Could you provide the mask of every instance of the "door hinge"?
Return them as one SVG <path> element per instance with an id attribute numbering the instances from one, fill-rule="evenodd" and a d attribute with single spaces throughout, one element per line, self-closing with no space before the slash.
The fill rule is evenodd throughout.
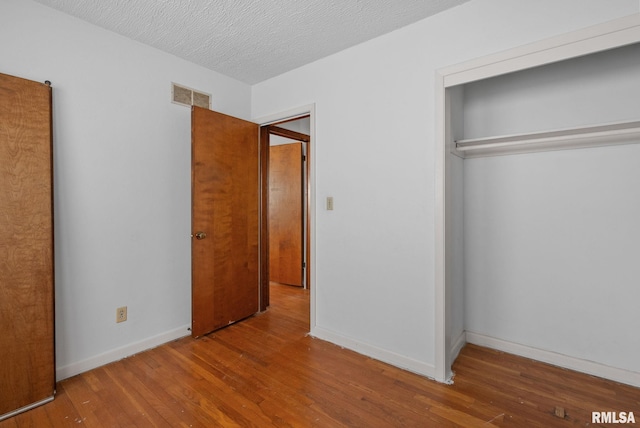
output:
<path id="1" fill-rule="evenodd" d="M 306 268 L 306 262 L 303 262 L 302 265 L 303 268 Z"/>
<path id="2" fill-rule="evenodd" d="M 306 155 L 302 155 L 302 161 L 305 162 L 306 160 Z"/>

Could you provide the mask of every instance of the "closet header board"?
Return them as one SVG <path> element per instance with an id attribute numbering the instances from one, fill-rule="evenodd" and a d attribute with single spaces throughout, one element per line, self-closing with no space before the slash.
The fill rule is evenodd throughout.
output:
<path id="1" fill-rule="evenodd" d="M 626 17 L 529 44 L 520 47 L 444 68 L 438 71 L 438 75 L 443 79 L 441 83 L 444 89 L 527 69 L 609 50 L 640 42 L 640 14 L 635 14 Z"/>

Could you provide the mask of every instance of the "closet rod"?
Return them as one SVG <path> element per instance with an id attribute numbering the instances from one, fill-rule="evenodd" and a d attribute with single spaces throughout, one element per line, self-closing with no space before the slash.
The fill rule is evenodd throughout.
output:
<path id="1" fill-rule="evenodd" d="M 458 154 L 465 158 L 516 153 L 566 149 L 622 144 L 640 143 L 640 121 L 621 122 L 549 131 L 461 140 L 456 141 L 454 153 Z"/>

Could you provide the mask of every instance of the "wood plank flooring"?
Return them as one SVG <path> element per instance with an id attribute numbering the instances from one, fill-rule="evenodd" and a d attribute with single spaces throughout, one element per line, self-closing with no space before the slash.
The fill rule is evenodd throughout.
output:
<path id="1" fill-rule="evenodd" d="M 57 398 L 50 403 L 1 422 L 0 428 L 33 427 L 371 427 L 436 427 L 459 426 L 551 427 L 600 426 L 591 422 L 591 411 L 633 412 L 640 427 L 640 389 L 627 386 L 472 345 L 465 346 L 454 366 L 454 385 L 443 385 L 308 336 L 308 294 L 306 290 L 280 285 L 271 289 L 272 306 L 268 311 L 197 340 L 185 338 L 59 382 Z M 554 416 L 557 407 L 565 409 L 565 418 Z"/>

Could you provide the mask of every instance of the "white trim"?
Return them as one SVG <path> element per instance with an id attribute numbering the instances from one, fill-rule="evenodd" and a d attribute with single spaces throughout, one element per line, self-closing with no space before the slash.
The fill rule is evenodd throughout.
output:
<path id="1" fill-rule="evenodd" d="M 1 415 L 0 416 L 0 421 L 10 418 L 24 412 L 45 404 L 54 400 L 54 395 L 47 398 L 20 408 Z"/>
<path id="2" fill-rule="evenodd" d="M 466 339 L 468 343 L 486 347 L 528 358 L 561 367 L 630 385 L 636 387 L 640 387 L 640 373 L 610 366 L 554 352 L 532 347 L 525 345 L 503 340 L 473 332 L 466 332 Z"/>
<path id="3" fill-rule="evenodd" d="M 445 382 L 449 379 L 451 362 L 447 362 L 446 337 L 447 324 L 446 319 L 446 280 L 445 269 L 447 265 L 446 257 L 447 253 L 445 243 L 446 199 L 446 161 L 447 151 L 444 144 L 438 142 L 446 141 L 445 130 L 447 122 L 445 113 L 447 109 L 445 101 L 444 76 L 436 72 L 436 89 L 435 93 L 436 99 L 436 129 L 434 201 L 435 207 L 435 285 L 435 379 L 440 382 Z"/>
<path id="4" fill-rule="evenodd" d="M 309 136 L 311 140 L 310 149 L 310 154 L 311 158 L 309 183 L 310 193 L 309 197 L 310 201 L 310 215 L 311 219 L 310 230 L 310 262 L 311 266 L 310 283 L 307 287 L 310 287 L 310 328 L 312 332 L 316 325 L 316 290 L 317 286 L 316 275 L 317 270 L 316 257 L 316 217 L 317 217 L 315 196 L 316 192 L 316 150 L 317 144 L 315 123 L 316 113 L 315 103 L 297 107 L 289 110 L 252 119 L 252 120 L 262 126 L 281 121 L 309 115 L 310 117 L 310 129 Z"/>
<path id="5" fill-rule="evenodd" d="M 135 342 L 119 348 L 114 349 L 78 362 L 61 367 L 57 367 L 56 372 L 56 379 L 59 381 L 124 358 L 158 346 L 174 340 L 182 338 L 190 335 L 190 325 L 184 325 L 184 326 Z"/>
<path id="6" fill-rule="evenodd" d="M 375 346 L 353 339 L 323 328 L 316 327 L 311 331 L 310 336 L 327 341 L 358 353 L 392 365 L 415 373 L 420 375 L 435 379 L 435 368 L 434 366 Z"/>
<path id="7" fill-rule="evenodd" d="M 450 155 L 450 109 L 447 99 L 450 87 L 512 72 L 526 69 L 639 42 L 640 38 L 640 14 L 634 14 L 629 16 L 509 50 L 492 55 L 444 68 L 436 71 L 436 124 L 435 163 L 435 293 L 435 380 L 446 381 L 451 371 L 451 350 L 446 344 L 447 330 L 447 319 L 451 304 L 448 284 L 447 269 L 452 261 L 448 253 L 447 242 L 449 238 L 447 231 L 453 214 L 447 211 L 447 202 L 450 197 L 447 187 L 447 178 L 449 171 L 447 164 Z"/>
<path id="8" fill-rule="evenodd" d="M 441 69 L 442 74 L 450 75 L 465 72 L 471 69 L 480 68 L 486 65 L 492 64 L 515 58 L 537 53 L 543 50 L 589 39 L 591 38 L 637 26 L 640 19 L 640 13 L 627 16 L 591 26 L 571 32 L 562 34 L 545 39 L 536 41 L 517 47 L 445 67 Z"/>
<path id="9" fill-rule="evenodd" d="M 262 126 L 268 125 L 273 123 L 280 122 L 297 118 L 309 115 L 311 116 L 313 122 L 313 118 L 315 115 L 315 104 L 309 104 L 284 111 L 277 113 L 267 115 L 253 119 L 254 122 Z M 311 131 L 313 131 L 313 126 L 311 126 Z"/>
<path id="10" fill-rule="evenodd" d="M 638 42 L 640 38 L 640 13 L 628 16 L 579 30 L 473 60 L 441 69 L 440 73 L 445 76 L 445 87 L 450 87 L 504 74 L 594 53 Z"/>

